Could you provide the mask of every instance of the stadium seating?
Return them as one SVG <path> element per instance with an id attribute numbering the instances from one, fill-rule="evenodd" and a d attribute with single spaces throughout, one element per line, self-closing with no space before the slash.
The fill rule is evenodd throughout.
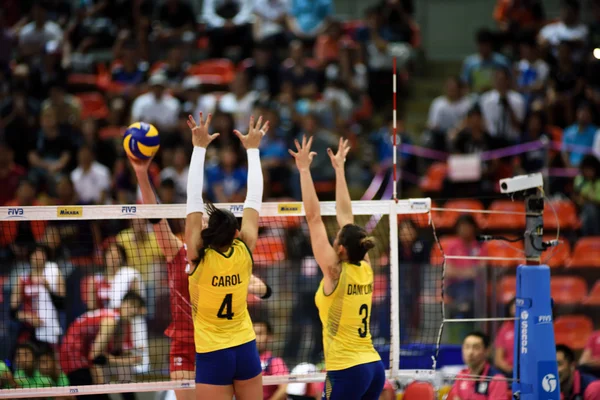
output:
<path id="1" fill-rule="evenodd" d="M 600 237 L 585 237 L 579 239 L 575 245 L 569 267 L 573 268 L 600 267 Z"/>
<path id="2" fill-rule="evenodd" d="M 520 230 L 525 228 L 525 206 L 523 202 L 507 200 L 495 200 L 487 210 L 501 212 L 488 215 L 486 228 L 489 230 L 503 231 L 512 230 Z M 521 214 L 513 214 L 515 213 L 523 213 Z"/>
<path id="3" fill-rule="evenodd" d="M 270 236 L 268 237 L 259 237 L 257 241 L 255 249 L 253 253 L 253 259 L 257 266 L 264 266 L 285 260 L 286 256 L 286 251 L 284 238 L 277 236 Z"/>
<path id="4" fill-rule="evenodd" d="M 583 304 L 586 305 L 595 306 L 599 306 L 600 304 L 600 281 L 596 281 L 588 296 L 583 300 Z"/>
<path id="5" fill-rule="evenodd" d="M 556 276 L 551 279 L 551 296 L 556 304 L 562 304 L 571 305 L 580 304 L 584 299 L 588 291 L 587 283 L 583 278 L 574 276 Z"/>
<path id="6" fill-rule="evenodd" d="M 558 268 L 565 267 L 569 264 L 571 255 L 571 247 L 568 241 L 563 238 L 559 238 L 559 242 L 558 245 L 548 249 L 542 253 L 541 258 L 541 263 L 546 264 L 551 268 Z M 552 236 L 544 236 L 544 241 L 556 240 L 556 236 Z"/>
<path id="7" fill-rule="evenodd" d="M 517 266 L 525 261 L 524 248 L 523 242 L 510 243 L 502 241 L 493 241 L 485 243 L 485 247 L 487 251 L 487 256 L 491 257 L 520 258 L 522 260 L 490 260 L 486 263 L 491 266 L 504 268 Z"/>
<path id="8" fill-rule="evenodd" d="M 579 226 L 579 222 L 575 206 L 571 200 L 554 200 L 550 202 L 546 202 L 543 213 L 544 229 L 549 230 L 555 230 L 559 228 L 566 230 L 577 229 Z"/>
<path id="9" fill-rule="evenodd" d="M 421 180 L 420 187 L 423 192 L 430 193 L 435 193 L 441 191 L 443 184 L 444 180 L 447 176 L 448 168 L 445 163 L 435 163 L 430 166 L 425 177 Z"/>
<path id="10" fill-rule="evenodd" d="M 554 323 L 555 339 L 557 344 L 565 344 L 575 350 L 580 350 L 584 348 L 587 342 L 589 336 L 593 330 L 593 323 L 589 317 L 581 315 L 568 315 L 557 317 Z"/>
<path id="11" fill-rule="evenodd" d="M 503 277 L 500 281 L 499 288 L 499 298 L 503 303 L 507 303 L 515 297 L 516 293 L 516 277 L 513 275 Z"/>
<path id="12" fill-rule="evenodd" d="M 189 67 L 187 73 L 190 75 L 196 76 L 200 78 L 203 84 L 226 85 L 232 82 L 235 75 L 235 67 L 232 61 L 225 59 L 213 59 L 202 61 Z"/>
<path id="13" fill-rule="evenodd" d="M 435 399 L 435 395 L 433 387 L 430 383 L 426 382 L 412 381 L 414 382 L 409 383 L 405 389 L 403 396 L 403 400 L 431 400 Z"/>
<path id="14" fill-rule="evenodd" d="M 441 265 L 443 261 L 443 257 L 442 252 L 438 246 L 434 244 L 431 249 L 430 260 L 431 265 Z M 456 236 L 445 236 L 439 239 L 439 243 L 442 249 L 447 249 L 449 244 L 458 239 Z"/>
<path id="15" fill-rule="evenodd" d="M 451 229 L 455 226 L 456 222 L 460 215 L 468 212 L 455 211 L 451 211 L 448 209 L 465 210 L 484 210 L 484 206 L 479 200 L 471 199 L 461 199 L 459 200 L 450 200 L 445 203 L 444 207 L 445 211 L 432 212 L 432 216 L 436 229 Z M 473 216 L 480 228 L 485 227 L 485 219 L 483 214 L 477 213 L 468 213 Z"/>
<path id="16" fill-rule="evenodd" d="M 82 106 L 81 118 L 84 119 L 90 118 L 99 119 L 103 119 L 107 117 L 109 113 L 109 110 L 106 104 L 104 97 L 99 93 L 93 92 L 83 93 L 77 95 L 77 97 L 80 101 Z"/>

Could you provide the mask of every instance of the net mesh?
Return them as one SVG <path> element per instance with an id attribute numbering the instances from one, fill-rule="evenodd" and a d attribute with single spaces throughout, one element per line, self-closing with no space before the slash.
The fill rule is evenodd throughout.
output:
<path id="1" fill-rule="evenodd" d="M 193 358 L 169 357 L 174 354 L 193 354 L 193 332 L 182 322 L 189 317 L 189 307 L 183 287 L 187 286 L 187 275 L 180 274 L 186 265 L 180 241 L 172 240 L 163 252 L 156 238 L 161 236 L 157 229 L 167 229 L 181 240 L 184 226 L 185 207 L 172 205 L 138 206 L 87 206 L 2 208 L 0 241 L 6 250 L 7 274 L 4 287 L 0 356 L 15 380 L 2 382 L 3 387 L 42 388 L 73 385 L 65 393 L 149 391 L 191 387 L 191 382 L 169 382 L 169 371 L 175 366 L 182 370 L 189 364 L 193 370 Z M 429 252 L 437 243 L 430 223 L 429 200 L 400 201 L 394 208 L 389 201 L 353 202 L 357 224 L 364 226 L 376 238 L 377 246 L 369 253 L 375 277 L 370 328 L 374 343 L 388 368 L 431 369 L 440 322 L 441 256 Z M 272 326 L 272 335 L 258 335 L 259 351 L 281 358 L 284 364 L 265 372 L 265 383 L 320 382 L 324 370 L 321 325 L 313 298 L 322 276 L 313 256 L 301 204 L 264 204 L 260 220 L 259 238 L 253 254 L 255 275 L 273 288 L 273 296 L 265 301 L 252 294 L 248 294 L 248 309 L 253 320 Z M 334 203 L 322 203 L 323 219 L 332 242 L 338 230 Z M 148 224 L 148 218 L 166 218 L 169 226 Z M 220 205 L 241 216 L 241 205 Z M 0 397 L 21 397 L 22 392 L 3 391 Z M 398 250 L 399 268 L 394 272 L 394 246 Z M 90 370 L 90 376 L 80 374 Z M 177 338 L 177 347 L 171 348 Z"/>

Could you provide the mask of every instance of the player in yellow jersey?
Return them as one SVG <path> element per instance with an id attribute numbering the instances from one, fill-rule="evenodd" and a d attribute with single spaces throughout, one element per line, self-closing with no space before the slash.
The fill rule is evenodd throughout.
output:
<path id="1" fill-rule="evenodd" d="M 378 400 L 385 384 L 385 369 L 379 355 L 373 346 L 370 331 L 370 322 L 373 286 L 373 273 L 367 253 L 374 245 L 373 238 L 369 237 L 364 228 L 354 224 L 350 198 L 345 178 L 344 164 L 349 148 L 347 140 L 340 139 L 337 155 L 328 148 L 328 153 L 336 173 L 336 216 L 340 228 L 332 247 L 329 243 L 325 226 L 321 218 L 319 201 L 314 186 L 310 170 L 310 165 L 316 153 L 311 152 L 312 137 L 307 141 L 304 136 L 301 144 L 295 141 L 297 152 L 289 151 L 294 158 L 300 174 L 302 197 L 314 256 L 324 275 L 316 294 L 315 300 L 323 327 L 323 342 L 327 375 L 323 396 L 323 400 Z"/>
<path id="2" fill-rule="evenodd" d="M 271 289 L 259 280 L 252 277 L 252 253 L 258 237 L 258 222 L 263 193 L 263 180 L 258 147 L 268 128 L 268 121 L 263 125 L 261 116 L 256 123 L 251 117 L 248 135 L 235 132 L 247 151 L 248 165 L 248 185 L 241 230 L 234 215 L 229 211 L 218 209 L 211 204 L 205 205 L 202 197 L 205 155 L 207 147 L 219 134 L 209 134 L 211 115 L 204 121 L 201 112 L 199 124 L 190 115 L 188 123 L 191 130 L 194 148 L 190 164 L 187 189 L 187 214 L 185 232 L 188 260 L 190 260 L 189 285 L 196 353 L 196 399 L 230 400 L 235 392 L 236 400 L 253 400 L 262 399 L 262 371 L 252 323 L 247 308 L 247 297 L 250 285 L 261 287 L 250 290 L 268 297 Z M 203 229 L 203 214 L 208 214 L 208 225 Z"/>

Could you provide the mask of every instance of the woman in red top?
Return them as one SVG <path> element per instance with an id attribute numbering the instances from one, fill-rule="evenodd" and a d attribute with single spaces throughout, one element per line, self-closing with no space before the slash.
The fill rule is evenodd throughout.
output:
<path id="1" fill-rule="evenodd" d="M 495 345 L 494 362 L 495 366 L 508 377 L 512 377 L 513 369 L 514 334 L 515 322 L 513 321 L 505 321 L 501 326 L 497 333 L 494 345 Z M 514 297 L 506 306 L 505 316 L 514 318 L 516 310 L 516 300 Z"/>

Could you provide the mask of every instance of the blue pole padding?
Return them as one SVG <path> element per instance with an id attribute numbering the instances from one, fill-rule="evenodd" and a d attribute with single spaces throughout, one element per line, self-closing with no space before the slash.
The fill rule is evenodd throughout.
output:
<path id="1" fill-rule="evenodd" d="M 514 393 L 520 393 L 520 400 L 560 400 L 560 386 L 557 367 L 550 287 L 550 269 L 547 265 L 536 266 L 522 265 L 517 268 L 516 285 L 516 314 L 514 344 L 514 364 L 512 389 Z"/>

